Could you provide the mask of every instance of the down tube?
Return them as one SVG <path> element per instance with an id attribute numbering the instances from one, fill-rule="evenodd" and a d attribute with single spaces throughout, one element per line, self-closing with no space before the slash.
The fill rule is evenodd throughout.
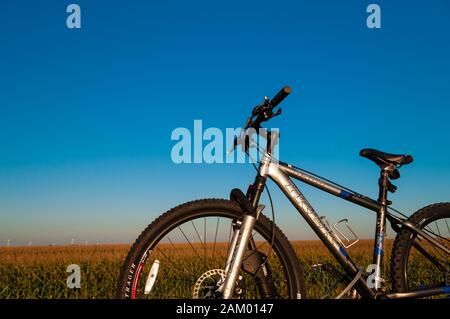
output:
<path id="1" fill-rule="evenodd" d="M 323 223 L 318 215 L 297 187 L 287 175 L 278 169 L 278 167 L 274 165 L 270 165 L 269 174 L 268 174 L 281 189 L 314 231 L 340 264 L 346 271 L 348 276 L 356 276 L 358 269 L 356 266 L 347 254 L 345 250 L 338 242 L 329 230 Z M 359 280 L 355 286 L 362 297 L 373 298 L 373 293 L 367 286 L 363 275 Z"/>

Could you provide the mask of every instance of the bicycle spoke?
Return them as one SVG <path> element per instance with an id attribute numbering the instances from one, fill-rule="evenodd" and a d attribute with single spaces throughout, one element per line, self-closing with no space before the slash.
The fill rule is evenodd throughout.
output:
<path id="1" fill-rule="evenodd" d="M 178 272 L 183 274 L 187 271 L 185 269 L 181 269 L 173 262 L 171 258 L 170 258 L 164 253 L 162 251 L 159 247 L 156 247 L 156 248 L 161 255 L 172 265 L 174 265 L 170 268 L 173 269 Z M 189 274 L 188 272 L 187 274 Z"/>
<path id="2" fill-rule="evenodd" d="M 428 228 L 428 224 L 427 226 L 423 228 L 424 231 L 429 233 L 430 234 L 434 235 L 447 242 L 450 243 L 450 239 L 448 239 L 444 237 L 437 234 L 430 229 Z"/>
<path id="3" fill-rule="evenodd" d="M 218 217 L 217 219 L 216 230 L 215 232 L 214 243 L 212 255 L 212 260 L 214 257 L 215 250 L 217 239 L 217 238 L 219 223 L 220 219 Z"/>
<path id="4" fill-rule="evenodd" d="M 168 235 L 167 238 L 170 243 L 175 250 L 176 248 L 176 247 Z"/>
<path id="5" fill-rule="evenodd" d="M 206 259 L 207 255 L 206 244 L 206 216 L 204 219 L 204 258 L 205 268 L 206 266 Z"/>
<path id="6" fill-rule="evenodd" d="M 201 258 L 196 249 L 194 248 L 192 244 L 187 237 L 179 225 L 178 229 L 180 230 L 184 237 L 187 241 L 191 247 L 197 255 L 199 258 L 200 260 Z"/>
<path id="7" fill-rule="evenodd" d="M 440 236 L 441 236 L 440 231 L 438 225 L 438 224 L 436 221 L 435 223 L 437 231 L 437 232 L 439 235 Z"/>
<path id="8" fill-rule="evenodd" d="M 195 231 L 198 237 L 200 243 L 203 245 L 203 242 L 200 235 L 197 230 L 193 221 L 191 221 L 191 225 L 192 224 Z"/>
<path id="9" fill-rule="evenodd" d="M 169 242 L 173 248 L 174 251 L 177 251 L 178 250 L 168 235 L 167 238 Z"/>

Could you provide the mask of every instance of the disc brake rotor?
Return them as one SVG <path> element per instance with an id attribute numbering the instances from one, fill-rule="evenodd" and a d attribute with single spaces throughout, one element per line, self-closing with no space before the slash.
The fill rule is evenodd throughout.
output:
<path id="1" fill-rule="evenodd" d="M 221 269 L 213 269 L 207 271 L 199 277 L 194 286 L 193 295 L 193 299 L 211 299 L 215 298 L 215 292 L 218 287 L 220 282 L 222 282 L 225 278 L 225 271 Z"/>

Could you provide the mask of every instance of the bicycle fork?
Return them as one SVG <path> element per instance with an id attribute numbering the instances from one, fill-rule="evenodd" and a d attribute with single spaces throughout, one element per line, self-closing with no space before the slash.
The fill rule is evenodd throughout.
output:
<path id="1" fill-rule="evenodd" d="M 234 231 L 230 247 L 227 258 L 225 269 L 225 278 L 223 283 L 216 291 L 221 294 L 223 299 L 230 299 L 233 295 L 234 290 L 235 292 L 236 285 L 246 250 L 250 242 L 253 229 L 259 215 L 264 208 L 264 205 L 259 205 L 254 214 L 246 213 L 243 218 L 234 225 Z"/>

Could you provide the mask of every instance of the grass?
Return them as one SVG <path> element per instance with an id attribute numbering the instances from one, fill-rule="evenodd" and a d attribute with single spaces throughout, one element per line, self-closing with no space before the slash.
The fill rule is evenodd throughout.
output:
<path id="1" fill-rule="evenodd" d="M 114 298 L 115 290 L 121 265 L 130 247 L 129 245 L 93 245 L 91 246 L 63 246 L 41 247 L 6 247 L 0 248 L 0 298 Z M 305 274 L 305 279 L 309 297 L 319 298 L 334 279 L 329 274 L 321 272 L 317 273 L 311 270 L 312 264 L 329 262 L 335 264 L 333 258 L 319 241 L 296 241 L 292 243 L 298 255 Z M 348 250 L 349 254 L 355 262 L 363 268 L 371 264 L 372 248 L 372 241 L 364 239 Z M 197 267 L 198 257 L 186 254 L 186 249 L 180 245 L 175 251 L 165 250 L 165 254 L 169 254 L 174 262 L 180 262 L 193 268 Z M 66 280 L 69 274 L 66 270 L 69 264 L 78 264 L 81 269 L 81 289 L 67 289 Z M 176 277 L 175 273 L 167 273 L 175 287 L 180 287 L 187 283 L 186 278 Z M 427 271 L 419 260 L 415 260 L 414 265 L 419 271 Z M 389 280 L 389 263 L 386 259 L 385 270 L 386 279 Z M 391 249 L 392 241 L 387 241 L 387 252 Z M 277 272 L 276 265 L 273 273 Z"/>

